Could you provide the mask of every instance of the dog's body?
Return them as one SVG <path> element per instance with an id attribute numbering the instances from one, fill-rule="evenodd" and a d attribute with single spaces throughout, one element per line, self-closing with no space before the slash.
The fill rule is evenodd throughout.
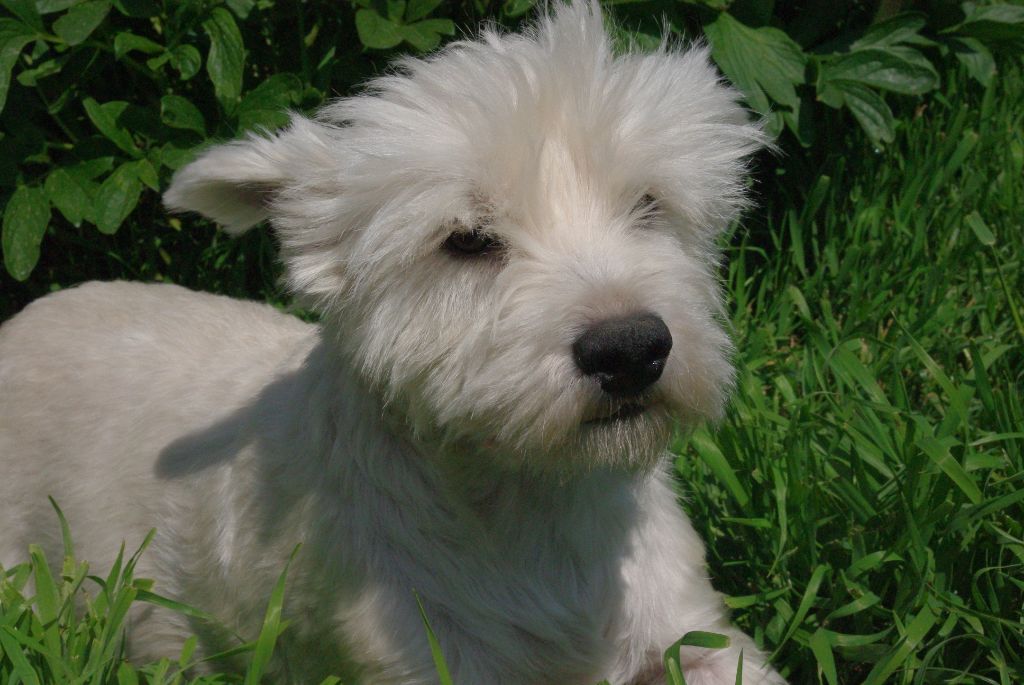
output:
<path id="1" fill-rule="evenodd" d="M 365 684 L 436 682 L 417 595 L 459 684 L 660 683 L 662 650 L 691 629 L 726 633 L 733 645 L 722 651 L 683 649 L 688 684 L 732 685 L 742 649 L 745 683 L 782 683 L 748 637 L 728 625 L 723 605 L 706 578 L 702 544 L 678 507 L 662 451 L 674 416 L 688 422 L 719 413 L 730 382 L 727 339 L 716 321 L 713 239 L 742 205 L 741 160 L 763 141 L 698 52 L 612 57 L 595 7 L 579 3 L 558 8 L 535 35 L 459 44 L 431 62 L 407 62 L 405 73 L 376 82 L 371 94 L 334 105 L 320 122 L 298 118 L 279 136 L 216 147 L 179 173 L 166 196 L 171 207 L 201 211 L 238 232 L 269 215 L 282 241 L 290 286 L 324 317 L 317 327 L 262 306 L 163 285 L 90 284 L 40 300 L 0 329 L 1 564 L 17 563 L 31 541 L 59 554 L 59 535 L 45 495 L 54 495 L 70 521 L 78 551 L 98 569 L 111 562 L 122 540 L 135 545 L 152 526 L 159 532 L 138 573 L 158 579 L 158 591 L 203 608 L 249 639 L 257 633 L 271 588 L 296 542 L 304 543 L 288 576 L 287 617 L 277 668 L 294 682 L 308 683 L 331 671 Z M 197 629 L 208 654 L 230 645 L 206 626 L 156 608 L 134 615 L 128 644 L 136 659 L 170 655 Z"/>

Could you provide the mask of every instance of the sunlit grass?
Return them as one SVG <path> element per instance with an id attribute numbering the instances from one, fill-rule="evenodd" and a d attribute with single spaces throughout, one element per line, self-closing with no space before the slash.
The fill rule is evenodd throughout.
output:
<path id="1" fill-rule="evenodd" d="M 1024 302 L 1024 95 L 1018 70 L 1012 70 L 983 96 L 956 79 L 905 126 L 893 147 L 876 155 L 862 151 L 827 161 L 801 204 L 767 214 L 779 219 L 734 241 L 728 274 L 740 357 L 739 390 L 728 418 L 713 434 L 703 430 L 679 446 L 678 473 L 692 494 L 686 506 L 711 544 L 712 571 L 742 625 L 754 632 L 794 683 L 1018 683 L 1024 675 L 1024 327 L 1020 313 Z"/>

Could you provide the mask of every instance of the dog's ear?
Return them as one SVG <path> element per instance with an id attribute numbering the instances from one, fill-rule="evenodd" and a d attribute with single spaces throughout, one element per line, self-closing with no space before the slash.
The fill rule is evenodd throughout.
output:
<path id="1" fill-rule="evenodd" d="M 166 207 L 176 212 L 190 211 L 197 212 L 219 223 L 225 230 L 234 235 L 240 234 L 270 216 L 270 206 L 276 193 L 295 182 L 303 172 L 310 173 L 313 164 L 324 157 L 325 126 L 297 115 L 287 127 L 276 133 L 262 136 L 251 134 L 245 139 L 211 147 L 203 152 L 194 160 L 176 172 L 162 199 Z"/>

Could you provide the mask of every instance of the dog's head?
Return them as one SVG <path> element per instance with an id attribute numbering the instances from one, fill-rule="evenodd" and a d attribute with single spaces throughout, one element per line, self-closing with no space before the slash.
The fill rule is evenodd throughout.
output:
<path id="1" fill-rule="evenodd" d="M 268 218 L 280 238 L 290 289 L 323 314 L 325 327 L 355 371 L 405 415 L 416 434 L 546 469 L 580 468 L 584 464 L 651 465 L 665 444 L 673 419 L 689 421 L 720 414 L 731 381 L 730 344 L 721 326 L 716 239 L 744 204 L 744 161 L 765 139 L 716 74 L 703 48 L 614 55 L 597 3 L 580 1 L 557 7 L 528 32 L 509 36 L 486 30 L 477 40 L 456 42 L 428 59 L 404 59 L 394 73 L 372 81 L 364 94 L 334 102 L 312 119 L 296 116 L 289 127 L 269 137 L 254 137 L 212 148 L 177 174 L 165 197 L 170 209 L 199 211 L 236 233 Z"/>

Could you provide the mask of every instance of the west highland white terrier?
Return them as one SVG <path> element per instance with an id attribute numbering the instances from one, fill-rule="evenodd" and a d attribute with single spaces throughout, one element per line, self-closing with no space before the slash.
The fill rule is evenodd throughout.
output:
<path id="1" fill-rule="evenodd" d="M 554 8 L 522 35 L 486 30 L 424 59 L 405 59 L 365 89 L 275 133 L 212 147 L 176 174 L 164 198 L 169 209 L 203 213 L 236 235 L 267 219 L 280 239 L 289 290 L 323 318 L 309 325 L 267 306 L 155 284 L 93 283 L 46 296 L 0 329 L 0 561 L 10 567 L 36 542 L 58 559 L 61 535 L 45 495 L 54 496 L 70 522 L 78 551 L 97 570 L 110 565 L 122 541 L 137 545 L 152 526 L 159 531 L 137 572 L 157 580 L 157 591 L 208 611 L 247 640 L 258 634 L 268 595 L 297 542 L 303 545 L 288 574 L 285 631 L 274 667 L 277 680 L 311 684 L 333 672 L 353 683 L 410 685 L 437 681 L 417 596 L 459 685 L 663 684 L 662 651 L 689 630 L 723 632 L 732 644 L 721 650 L 683 648 L 682 663 L 689 685 L 732 685 L 742 659 L 742 683 L 784 683 L 749 637 L 732 627 L 706 572 L 703 545 L 680 508 L 663 449 L 673 427 L 720 416 L 731 381 L 730 343 L 722 327 L 716 239 L 743 206 L 745 160 L 766 141 L 699 47 L 615 54 L 596 3 L 581 0 Z M 187 635 L 198 633 L 206 655 L 231 646 L 225 631 L 154 606 L 132 615 L 127 647 L 134 660 L 174 655 Z"/>

